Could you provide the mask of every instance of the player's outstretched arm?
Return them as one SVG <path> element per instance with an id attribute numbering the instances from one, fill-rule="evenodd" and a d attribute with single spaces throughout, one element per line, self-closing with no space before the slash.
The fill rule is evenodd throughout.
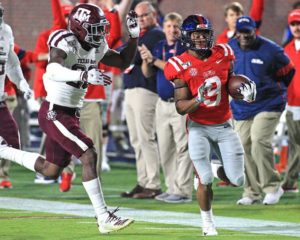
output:
<path id="1" fill-rule="evenodd" d="M 137 18 L 137 14 L 133 11 L 130 11 L 127 16 L 126 22 L 127 24 L 127 29 L 130 37 L 125 47 L 119 52 L 110 49 L 105 55 L 101 62 L 107 65 L 117 67 L 123 69 L 127 68 L 130 65 L 134 58 L 137 50 L 138 39 L 140 31 L 140 29 Z"/>
<path id="2" fill-rule="evenodd" d="M 46 68 L 46 72 L 43 77 L 53 81 L 59 81 L 66 82 L 73 81 L 75 82 L 82 81 L 84 77 L 85 73 L 85 71 L 81 71 L 73 70 L 67 68 L 63 66 L 64 64 L 65 59 L 67 58 L 67 54 L 62 50 L 57 48 L 51 48 L 50 53 L 50 57 L 49 62 Z"/>
<path id="3" fill-rule="evenodd" d="M 64 82 L 82 82 L 82 83 L 86 82 L 93 85 L 108 85 L 112 83 L 110 77 L 104 74 L 98 69 L 92 69 L 88 71 L 84 71 L 72 70 L 67 68 L 63 66 L 65 60 L 67 56 L 64 51 L 57 48 L 52 48 L 50 51 L 50 59 L 46 69 L 46 72 L 43 78 L 47 78 L 48 80 Z"/>
<path id="4" fill-rule="evenodd" d="M 13 46 L 11 46 L 8 57 L 7 68 L 7 74 L 9 78 L 12 82 L 16 84 L 17 88 L 24 94 L 24 98 L 27 100 L 30 99 L 33 94 L 33 92 L 30 88 L 26 80 L 23 75 L 22 68 L 21 70 L 20 62 L 16 54 L 13 49 Z"/>

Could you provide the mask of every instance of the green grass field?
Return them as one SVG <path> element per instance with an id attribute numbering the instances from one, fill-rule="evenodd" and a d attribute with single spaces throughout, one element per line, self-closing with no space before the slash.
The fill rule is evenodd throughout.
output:
<path id="1" fill-rule="evenodd" d="M 144 221 L 137 221 L 125 230 L 107 235 L 100 235 L 97 228 L 94 218 L 51 213 L 26 210 L 5 209 L 0 205 L 0 240 L 33 240 L 37 239 L 41 240 L 52 239 L 113 239 L 128 240 L 141 239 L 161 240 L 176 239 L 180 240 L 187 239 L 197 239 L 202 238 L 200 228 L 193 226 L 180 225 L 156 223 Z M 213 209 L 216 216 L 230 217 L 257 220 L 279 221 L 286 222 L 286 227 L 281 228 L 289 228 L 289 224 L 300 224 L 300 198 L 299 194 L 285 194 L 282 198 L 279 204 L 272 206 L 256 205 L 250 206 L 236 206 L 235 201 L 240 198 L 243 189 L 229 187 L 221 188 L 214 186 L 214 198 Z M 170 211 L 179 213 L 199 213 L 199 208 L 194 198 L 192 203 L 178 204 L 168 204 L 153 200 L 124 199 L 119 197 L 120 191 L 129 190 L 136 184 L 136 175 L 134 166 L 125 164 L 113 164 L 111 173 L 103 173 L 103 188 L 106 201 L 109 206 L 118 206 L 136 209 L 136 214 L 139 214 L 139 209 L 148 210 Z M 8 197 L 56 201 L 69 203 L 90 204 L 86 194 L 81 184 L 80 167 L 76 168 L 77 176 L 71 190 L 65 194 L 58 191 L 58 184 L 44 185 L 38 185 L 33 183 L 35 174 L 28 171 L 16 165 L 12 165 L 11 172 L 11 178 L 13 185 L 13 189 L 4 189 L 0 190 L 0 202 L 1 204 L 1 197 Z M 239 229 L 231 230 L 218 228 L 219 236 L 208 238 L 213 239 L 281 239 L 299 239 L 300 235 L 296 236 L 286 236 L 273 234 L 272 225 L 269 230 L 269 234 L 256 234 L 251 231 L 239 231 Z M 294 231 L 299 231 L 300 227 Z M 122 209 L 119 214 L 122 215 Z"/>

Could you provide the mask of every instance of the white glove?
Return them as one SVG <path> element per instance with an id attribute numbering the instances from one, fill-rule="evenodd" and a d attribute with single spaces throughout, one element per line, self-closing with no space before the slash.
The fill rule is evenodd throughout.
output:
<path id="1" fill-rule="evenodd" d="M 204 82 L 198 89 L 198 94 L 196 98 L 196 100 L 199 104 L 200 103 L 204 102 L 207 92 L 207 89 L 206 82 Z"/>
<path id="2" fill-rule="evenodd" d="M 23 92 L 23 95 L 26 100 L 30 99 L 33 95 L 33 91 L 30 88 L 26 80 L 24 79 L 20 81 L 19 88 L 20 91 Z"/>
<path id="3" fill-rule="evenodd" d="M 113 82 L 112 81 L 110 77 L 102 73 L 100 70 L 96 69 L 93 68 L 87 72 L 87 80 L 86 80 L 89 84 L 96 85 L 105 85 L 103 86 L 109 85 Z"/>
<path id="4" fill-rule="evenodd" d="M 135 11 L 132 10 L 127 14 L 126 19 L 127 30 L 129 33 L 130 38 L 138 38 L 140 33 L 140 27 L 138 22 L 137 15 Z"/>
<path id="5" fill-rule="evenodd" d="M 249 81 L 249 83 L 244 84 L 239 88 L 240 92 L 243 96 L 243 100 L 249 103 L 254 101 L 256 97 L 256 86 L 255 82 L 251 81 Z"/>

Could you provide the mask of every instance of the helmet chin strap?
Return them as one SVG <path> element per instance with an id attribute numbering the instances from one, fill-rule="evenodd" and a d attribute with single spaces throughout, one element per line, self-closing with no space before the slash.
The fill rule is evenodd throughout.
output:
<path id="1" fill-rule="evenodd" d="M 80 43 L 83 49 L 87 51 L 88 51 L 94 47 L 92 46 L 88 43 L 87 42 L 83 42 L 81 41 Z"/>
<path id="2" fill-rule="evenodd" d="M 198 56 L 202 59 L 208 58 L 211 54 L 213 52 L 209 49 L 191 49 L 196 52 Z"/>

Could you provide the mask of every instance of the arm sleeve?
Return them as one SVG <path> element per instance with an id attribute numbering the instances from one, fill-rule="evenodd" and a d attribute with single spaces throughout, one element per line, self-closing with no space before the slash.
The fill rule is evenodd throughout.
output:
<path id="1" fill-rule="evenodd" d="M 35 53 L 37 56 L 42 53 L 44 54 L 49 52 L 49 51 L 48 47 L 47 42 L 49 35 L 45 33 L 47 33 L 48 32 L 44 32 L 40 34 L 37 39 L 35 49 Z M 45 68 L 47 64 L 47 61 L 39 61 L 35 63 L 37 64 L 36 65 L 41 68 Z"/>
<path id="2" fill-rule="evenodd" d="M 112 12 L 106 12 L 106 17 L 110 24 L 110 33 L 107 39 L 108 46 L 113 49 L 121 37 L 121 24 L 118 12 L 116 11 Z"/>
<path id="3" fill-rule="evenodd" d="M 164 70 L 164 74 L 167 80 L 172 81 L 177 78 L 179 78 L 180 70 L 181 70 L 179 65 L 176 60 L 175 61 L 174 57 L 173 57 L 169 59 L 165 66 Z"/>
<path id="4" fill-rule="evenodd" d="M 154 47 L 151 52 L 154 57 L 162 60 L 162 50 L 160 46 L 160 42 L 158 42 Z"/>
<path id="5" fill-rule="evenodd" d="M 65 67 L 58 63 L 51 63 L 47 65 L 46 72 L 43 77 L 43 78 L 47 78 L 49 80 L 63 82 L 75 81 L 74 82 L 82 81 L 82 76 L 83 78 L 84 71 L 71 70 Z"/>
<path id="6" fill-rule="evenodd" d="M 61 11 L 61 8 L 59 0 L 51 0 L 52 13 L 53 17 L 52 28 L 53 30 L 60 29 L 66 29 L 67 27 L 63 14 Z"/>
<path id="7" fill-rule="evenodd" d="M 264 8 L 264 0 L 252 0 L 252 5 L 249 14 L 252 19 L 256 22 L 256 24 L 257 30 L 260 26 L 262 21 L 262 19 Z"/>
<path id="8" fill-rule="evenodd" d="M 18 57 L 14 51 L 12 46 L 9 51 L 7 65 L 7 74 L 9 79 L 16 85 L 18 89 L 20 89 L 20 85 L 23 84 L 27 83 L 23 75 Z"/>
<path id="9" fill-rule="evenodd" d="M 275 76 L 277 80 L 282 82 L 287 86 L 289 85 L 295 73 L 295 70 L 294 65 L 289 58 L 283 51 L 283 49 L 279 49 L 281 50 L 277 52 L 274 58 L 275 59 L 276 59 L 275 67 L 276 71 Z"/>

